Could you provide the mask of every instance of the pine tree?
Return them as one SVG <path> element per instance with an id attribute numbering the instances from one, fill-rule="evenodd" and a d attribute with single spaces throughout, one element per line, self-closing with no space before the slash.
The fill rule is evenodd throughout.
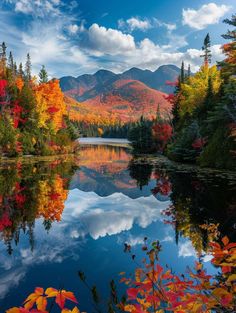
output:
<path id="1" fill-rule="evenodd" d="M 202 58 L 203 56 L 204 61 L 204 65 L 207 66 L 211 63 L 211 58 L 212 56 L 210 47 L 211 47 L 210 37 L 209 33 L 208 33 L 205 38 L 204 41 L 202 49 L 203 53 L 201 56 Z"/>
<path id="2" fill-rule="evenodd" d="M 171 113 L 172 113 L 173 118 L 172 119 L 172 124 L 175 131 L 177 128 L 178 123 L 180 119 L 179 111 L 180 103 L 181 89 L 181 85 L 180 81 L 181 79 L 179 75 L 179 78 L 178 78 L 174 93 L 174 99 Z"/>
<path id="3" fill-rule="evenodd" d="M 39 82 L 42 83 L 47 83 L 48 81 L 48 75 L 44 65 L 43 65 L 39 73 L 39 78 L 40 78 Z"/>
<path id="4" fill-rule="evenodd" d="M 7 46 L 6 46 L 5 42 L 3 42 L 0 47 L 0 75 L 1 73 L 4 77 L 5 76 L 6 70 L 6 66 L 7 62 L 6 53 Z"/>
<path id="5" fill-rule="evenodd" d="M 236 38 L 236 34 L 235 30 L 228 30 L 228 32 L 227 33 L 222 35 L 222 36 L 224 39 L 235 40 Z M 236 27 L 236 14 L 234 14 L 231 19 L 227 19 L 223 20 L 223 22 L 229 25 L 234 26 Z"/>
<path id="6" fill-rule="evenodd" d="M 25 78 L 27 82 L 30 82 L 32 77 L 31 74 L 31 68 L 32 68 L 30 55 L 28 52 L 27 57 L 27 58 L 25 66 Z"/>
<path id="7" fill-rule="evenodd" d="M 221 68 L 221 72 L 224 79 L 225 80 L 229 80 L 231 76 L 235 76 L 236 72 L 236 52 L 235 54 L 236 48 L 236 28 L 232 29 L 234 30 L 230 30 L 225 34 L 221 36 L 224 37 L 222 38 L 231 40 L 231 42 L 226 44 L 222 47 L 225 54 L 226 54 L 226 58 L 223 62 L 219 62 L 219 64 Z M 234 15 L 233 15 L 231 19 L 225 19 L 223 22 L 231 26 L 232 26 L 236 27 L 236 14 Z"/>
<path id="8" fill-rule="evenodd" d="M 182 61 L 181 69 L 180 80 L 181 83 L 184 83 L 185 77 L 184 62 Z"/>
<path id="9" fill-rule="evenodd" d="M 187 77 L 190 78 L 191 74 L 191 67 L 189 63 L 188 68 Z"/>
<path id="10" fill-rule="evenodd" d="M 24 75 L 23 66 L 21 62 L 19 65 L 19 71 L 18 73 L 21 79 L 22 77 L 23 79 Z"/>
<path id="11" fill-rule="evenodd" d="M 14 75 L 15 77 L 17 74 L 17 65 L 15 61 L 14 63 L 13 69 Z"/>
<path id="12" fill-rule="evenodd" d="M 12 73 L 14 72 L 14 64 L 13 55 L 11 51 L 10 50 L 8 61 L 8 66 Z"/>

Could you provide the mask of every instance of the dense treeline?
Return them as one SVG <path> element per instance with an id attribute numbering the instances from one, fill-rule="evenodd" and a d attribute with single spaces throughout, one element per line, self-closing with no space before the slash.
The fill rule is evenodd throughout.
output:
<path id="1" fill-rule="evenodd" d="M 18 67 L 14 60 L 12 52 L 9 53 L 9 57 L 7 59 L 7 48 L 4 42 L 0 47 L 0 155 L 15 156 L 24 154 L 47 155 L 61 153 L 65 153 L 74 151 L 75 147 L 72 142 L 76 137 L 75 129 L 68 119 L 67 114 L 66 106 L 64 102 L 64 96 L 59 85 L 59 81 L 54 79 L 49 81 L 44 65 L 39 74 L 39 80 L 32 76 L 30 55 L 28 54 L 24 69 L 22 63 Z"/>
<path id="2" fill-rule="evenodd" d="M 127 138 L 128 136 L 129 131 L 132 129 L 135 124 L 134 122 L 126 123 L 122 123 L 118 121 L 109 125 L 109 123 L 106 124 L 102 123 L 88 123 L 84 121 L 74 121 L 72 122 L 74 126 L 79 132 L 81 137 L 93 137 L 114 138 Z"/>
<path id="3" fill-rule="evenodd" d="M 161 118 L 151 125 L 142 119 L 130 132 L 129 137 L 135 150 L 139 152 L 156 151 L 164 151 L 170 159 L 177 161 L 197 163 L 201 166 L 234 169 L 236 168 L 236 162 L 235 158 L 236 154 L 236 29 L 227 32 L 223 37 L 231 41 L 221 47 L 226 56 L 225 60 L 217 65 L 210 66 L 211 60 L 211 51 L 210 38 L 209 34 L 206 36 L 202 50 L 203 64 L 198 72 L 192 76 L 189 69 L 186 75 L 183 61 L 181 74 L 177 82 L 175 82 L 175 94 L 168 96 L 173 105 L 171 121 Z M 231 26 L 236 26 L 236 15 L 233 15 L 231 20 L 227 19 L 224 22 Z M 155 145 L 158 138 L 159 145 Z"/>

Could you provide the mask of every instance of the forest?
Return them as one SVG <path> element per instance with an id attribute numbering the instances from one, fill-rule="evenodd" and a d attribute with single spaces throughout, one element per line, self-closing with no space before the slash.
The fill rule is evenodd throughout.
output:
<path id="1" fill-rule="evenodd" d="M 211 66 L 211 46 L 209 33 L 205 38 L 202 50 L 203 63 L 199 71 L 192 75 L 189 68 L 186 73 L 183 61 L 179 78 L 176 82 L 168 82 L 175 87 L 175 93 L 167 96 L 173 105 L 171 116 L 162 116 L 158 110 L 156 119 L 152 122 L 141 118 L 139 122 L 132 127 L 128 135 L 133 147 L 135 153 L 162 152 L 172 160 L 182 162 L 196 163 L 204 167 L 210 167 L 232 169 L 236 168 L 235 156 L 236 154 L 236 97 L 236 31 L 235 28 L 229 31 L 222 37 L 230 41 L 222 46 L 222 50 L 225 55 L 224 61 L 220 62 L 216 65 Z M 236 27 L 236 17 L 234 14 L 231 18 L 223 21 L 231 27 Z"/>
<path id="2" fill-rule="evenodd" d="M 58 80 L 54 79 L 49 80 L 45 67 L 43 65 L 38 78 L 32 75 L 31 69 L 32 67 L 29 53 L 24 68 L 21 62 L 18 67 L 14 60 L 12 52 L 9 53 L 9 57 L 7 57 L 7 48 L 5 43 L 3 42 L 0 48 L 0 153 L 2 156 L 13 157 L 24 155 L 48 155 L 74 152 L 77 148 L 74 142 L 78 135 L 69 120 L 63 93 L 60 88 Z"/>

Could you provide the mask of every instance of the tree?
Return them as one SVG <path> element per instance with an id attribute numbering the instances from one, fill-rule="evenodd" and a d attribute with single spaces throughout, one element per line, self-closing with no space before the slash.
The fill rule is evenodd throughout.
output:
<path id="1" fill-rule="evenodd" d="M 229 78 L 236 73 L 236 28 L 232 30 L 228 30 L 228 32 L 221 36 L 225 39 L 231 40 L 231 42 L 223 45 L 223 51 L 226 55 L 226 59 L 218 64 L 221 66 L 221 72 L 224 79 L 228 79 Z M 225 18 L 224 23 L 228 24 L 228 25 L 236 27 L 236 14 L 234 15 L 233 15 L 231 19 L 226 19 Z"/>
<path id="2" fill-rule="evenodd" d="M 11 51 L 10 50 L 8 61 L 8 65 L 9 69 L 12 71 L 13 74 L 14 68 L 14 64 L 13 55 Z"/>
<path id="3" fill-rule="evenodd" d="M 211 62 L 211 58 L 212 56 L 210 47 L 211 47 L 210 37 L 209 33 L 208 33 L 205 38 L 204 41 L 202 49 L 203 53 L 201 56 L 202 58 L 203 56 L 205 66 L 208 66 Z"/>
<path id="4" fill-rule="evenodd" d="M 25 78 L 27 82 L 30 82 L 32 77 L 31 74 L 31 70 L 32 68 L 30 55 L 28 52 L 27 57 L 27 58 L 25 66 Z"/>
<path id="5" fill-rule="evenodd" d="M 184 83 L 185 77 L 185 71 L 184 66 L 184 62 L 182 61 L 181 67 L 180 82 L 183 83 Z"/>
<path id="6" fill-rule="evenodd" d="M 51 128 L 56 132 L 63 127 L 64 116 L 66 113 L 66 106 L 64 100 L 64 96 L 60 88 L 59 81 L 57 80 L 53 80 L 46 83 L 42 83 L 35 88 L 36 108 L 35 108 L 38 115 L 38 127 L 47 129 Z"/>
<path id="7" fill-rule="evenodd" d="M 19 65 L 19 69 L 18 73 L 21 79 L 22 78 L 23 80 L 24 75 L 23 66 L 21 62 Z"/>
<path id="8" fill-rule="evenodd" d="M 131 144 L 134 150 L 134 152 L 141 153 L 145 153 L 152 152 L 154 148 L 153 145 L 153 139 L 151 125 L 150 121 L 145 120 L 142 115 L 139 121 L 139 122 L 134 125 L 130 130 L 128 136 L 128 138 L 131 142 Z"/>
<path id="9" fill-rule="evenodd" d="M 3 42 L 0 47 L 0 76 L 1 74 L 4 78 L 6 71 L 6 62 L 7 64 L 6 51 L 7 47 L 5 43 L 6 42 Z"/>
<path id="10" fill-rule="evenodd" d="M 191 74 L 191 67 L 189 63 L 188 68 L 187 77 L 190 78 Z"/>
<path id="11" fill-rule="evenodd" d="M 47 83 L 48 81 L 48 75 L 44 65 L 43 65 L 39 73 L 39 82 L 42 83 Z"/>

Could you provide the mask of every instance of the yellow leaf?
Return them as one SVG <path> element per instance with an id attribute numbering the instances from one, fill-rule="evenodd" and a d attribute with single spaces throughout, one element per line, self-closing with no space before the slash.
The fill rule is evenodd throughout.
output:
<path id="1" fill-rule="evenodd" d="M 227 280 L 227 283 L 231 283 L 232 281 L 236 281 L 236 274 L 232 274 L 232 276 L 231 274 Z"/>
<path id="2" fill-rule="evenodd" d="M 124 307 L 124 311 L 129 312 L 133 312 L 131 311 L 135 310 L 135 307 L 132 305 L 125 305 Z"/>

